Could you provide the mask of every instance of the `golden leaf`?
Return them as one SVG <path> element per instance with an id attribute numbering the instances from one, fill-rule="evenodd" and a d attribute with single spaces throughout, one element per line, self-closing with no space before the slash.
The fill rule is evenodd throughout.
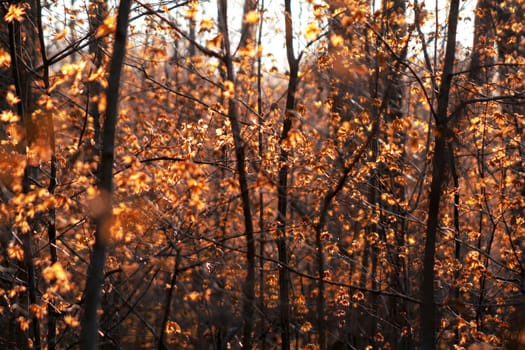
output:
<path id="1" fill-rule="evenodd" d="M 46 314 L 47 313 L 45 308 L 42 306 L 35 304 L 31 304 L 29 307 L 29 309 L 34 316 L 38 319 L 43 319 L 43 318 Z"/>
<path id="2" fill-rule="evenodd" d="M 49 283 L 56 282 L 59 289 L 66 291 L 70 290 L 71 286 L 69 282 L 70 274 L 62 266 L 60 262 L 57 262 L 45 268 L 42 272 L 42 276 L 48 284 Z"/>
<path id="3" fill-rule="evenodd" d="M 306 321 L 306 322 L 302 324 L 300 328 L 302 332 L 309 332 L 312 328 L 312 324 L 310 322 Z"/>
<path id="4" fill-rule="evenodd" d="M 149 188 L 148 182 L 152 181 L 146 173 L 138 171 L 136 172 L 132 173 L 126 181 L 127 185 L 131 186 L 132 189 L 134 193 L 139 193 L 144 191 L 148 191 L 150 187 Z"/>
<path id="5" fill-rule="evenodd" d="M 253 45 L 249 44 L 244 46 L 239 49 L 239 55 L 242 57 L 254 57 L 255 53 L 255 51 Z"/>
<path id="6" fill-rule="evenodd" d="M 192 1 L 189 5 L 189 7 L 184 14 L 184 17 L 187 19 L 193 20 L 197 14 L 198 12 L 198 6 L 197 1 Z"/>
<path id="7" fill-rule="evenodd" d="M 105 18 L 103 24 L 98 27 L 95 35 L 97 39 L 106 35 L 115 31 L 116 27 L 116 17 L 114 16 L 107 16 L 109 17 Z"/>
<path id="8" fill-rule="evenodd" d="M 8 91 L 6 95 L 6 100 L 8 103 L 8 104 L 12 106 L 20 102 L 22 100 L 11 91 Z"/>
<path id="9" fill-rule="evenodd" d="M 90 74 L 89 78 L 88 76 L 88 81 L 95 81 L 95 80 L 104 88 L 106 88 L 108 84 L 106 79 L 105 76 L 105 70 L 103 67 L 99 67 L 96 72 Z"/>
<path id="10" fill-rule="evenodd" d="M 10 67 L 11 62 L 11 58 L 10 54 L 6 51 L 2 49 L 0 49 L 0 68 L 7 69 Z"/>
<path id="11" fill-rule="evenodd" d="M 0 121 L 10 123 L 14 122 L 18 122 L 20 120 L 19 116 L 15 114 L 11 111 L 2 111 L 0 114 Z"/>
<path id="12" fill-rule="evenodd" d="M 208 32 L 214 29 L 215 25 L 212 19 L 210 18 L 205 18 L 203 19 L 202 19 L 199 25 L 200 29 L 199 28 L 199 33 Z"/>
<path id="13" fill-rule="evenodd" d="M 107 103 L 106 95 L 104 94 L 102 94 L 98 102 L 98 108 L 99 112 L 104 113 L 106 109 Z"/>
<path id="14" fill-rule="evenodd" d="M 344 38 L 340 35 L 335 34 L 330 37 L 330 41 L 332 45 L 332 46 L 337 47 L 341 46 L 344 42 Z"/>
<path id="15" fill-rule="evenodd" d="M 235 87 L 233 82 L 229 80 L 228 80 L 224 82 L 224 90 L 223 94 L 225 97 L 229 97 L 233 96 L 234 92 L 234 87 Z"/>
<path id="16" fill-rule="evenodd" d="M 217 36 L 210 40 L 207 40 L 206 43 L 206 47 L 211 50 L 215 49 L 219 49 L 221 46 L 223 35 L 222 33 L 219 33 Z"/>
<path id="17" fill-rule="evenodd" d="M 10 23 L 14 21 L 20 22 L 24 20 L 24 16 L 26 11 L 26 9 L 28 6 L 27 4 L 23 5 L 15 4 L 11 4 L 9 7 L 4 19 L 6 22 Z"/>
<path id="18" fill-rule="evenodd" d="M 19 261 L 23 261 L 24 256 L 23 249 L 18 245 L 12 245 L 7 248 L 7 251 L 9 258 L 18 260 Z"/>
<path id="19" fill-rule="evenodd" d="M 201 293 L 200 293 L 196 291 L 193 291 L 184 297 L 185 300 L 196 301 L 201 299 L 202 297 Z"/>
<path id="20" fill-rule="evenodd" d="M 64 322 L 69 326 L 74 328 L 79 326 L 80 323 L 79 322 L 77 317 L 70 315 L 65 315 L 64 318 Z"/>
<path id="21" fill-rule="evenodd" d="M 22 221 L 17 225 L 20 229 L 22 233 L 26 234 L 31 231 L 31 229 L 27 221 L 23 220 L 25 221 Z"/>
<path id="22" fill-rule="evenodd" d="M 313 22 L 309 22 L 305 31 L 304 35 L 306 39 L 310 41 L 315 40 L 320 33 L 321 33 L 321 29 L 318 27 L 317 23 Z"/>
<path id="23" fill-rule="evenodd" d="M 64 277 L 65 273 L 60 263 L 59 264 L 58 262 L 54 264 L 45 268 L 42 273 L 43 276 L 46 281 L 49 282 L 55 279 L 59 279 L 59 277 Z"/>
<path id="24" fill-rule="evenodd" d="M 249 24 L 256 24 L 259 22 L 260 18 L 260 14 L 258 11 L 254 10 L 252 10 L 245 14 L 244 19 L 244 23 Z"/>
<path id="25" fill-rule="evenodd" d="M 29 329 L 30 321 L 23 317 L 24 316 L 19 316 L 17 319 L 19 326 L 22 331 L 27 331 Z"/>
<path id="26" fill-rule="evenodd" d="M 182 330 L 180 326 L 177 322 L 168 320 L 166 324 L 166 332 L 167 334 L 180 333 L 182 332 Z"/>

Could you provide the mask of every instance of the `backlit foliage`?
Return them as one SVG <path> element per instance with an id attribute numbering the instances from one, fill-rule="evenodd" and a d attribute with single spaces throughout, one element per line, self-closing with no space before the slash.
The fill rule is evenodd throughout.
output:
<path id="1" fill-rule="evenodd" d="M 293 2 L 294 50 L 300 60 L 294 109 L 285 108 L 291 69 L 286 65 L 284 14 L 280 2 L 264 8 L 261 0 L 242 10 L 243 1 L 228 1 L 228 19 L 217 15 L 216 1 L 134 2 L 122 79 L 113 172 L 113 202 L 97 185 L 99 170 L 109 66 L 118 10 L 112 2 L 71 3 L 67 8 L 55 1 L 43 4 L 40 15 L 35 1 L 2 6 L 1 22 L 20 31 L 19 41 L 27 50 L 15 51 L 6 39 L 0 42 L 0 238 L 0 311 L 2 315 L 1 348 L 61 348 L 77 347 L 89 256 L 94 244 L 95 220 L 109 208 L 113 216 L 105 222 L 109 245 L 99 313 L 100 345 L 109 348 L 174 348 L 205 349 L 242 348 L 248 268 L 246 228 L 231 110 L 237 111 L 255 236 L 255 284 L 253 348 L 280 348 L 280 270 L 290 271 L 289 307 L 292 347 L 311 349 L 347 346 L 362 349 L 416 349 L 420 341 L 421 283 L 435 133 L 446 132 L 448 150 L 436 248 L 434 292 L 438 311 L 436 348 L 475 349 L 487 345 L 517 349 L 523 347 L 525 275 L 525 189 L 523 63 L 525 52 L 522 1 L 486 2 L 464 1 L 462 26 L 483 26 L 488 15 L 496 26 L 479 32 L 456 52 L 447 131 L 434 128 L 447 28 L 444 4 L 437 15 L 431 2 L 341 0 Z M 278 202 L 279 174 L 284 164 L 288 166 L 287 213 L 284 237 L 279 230 Z M 286 239 L 288 266 L 281 265 L 276 242 Z M 326 344 L 320 344 L 318 314 L 323 311 Z M 291 121 L 290 132 L 282 139 L 283 120 Z M 8 29 L 0 29 L 2 38 L 10 36 Z M 57 332 L 52 341 L 48 325 Z"/>

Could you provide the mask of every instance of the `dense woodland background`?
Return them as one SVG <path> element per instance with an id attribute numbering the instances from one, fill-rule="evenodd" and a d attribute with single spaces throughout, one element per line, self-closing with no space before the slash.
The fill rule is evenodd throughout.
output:
<path id="1" fill-rule="evenodd" d="M 195 1 L 105 0 L 89 1 L 27 0 L 0 3 L 0 235 L 0 347 L 7 349 L 96 349 L 525 349 L 525 147 L 524 138 L 525 116 L 525 2 L 521 0 L 436 1 L 298 0 Z M 473 42 L 463 44 L 473 29 Z"/>

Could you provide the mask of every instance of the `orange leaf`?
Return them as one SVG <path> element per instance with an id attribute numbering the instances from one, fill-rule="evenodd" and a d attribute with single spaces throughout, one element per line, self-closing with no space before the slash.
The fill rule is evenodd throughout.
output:
<path id="1" fill-rule="evenodd" d="M 256 24 L 259 22 L 260 16 L 259 12 L 255 10 L 253 10 L 246 13 L 246 15 L 244 17 L 244 23 L 249 24 Z"/>
<path id="2" fill-rule="evenodd" d="M 26 9 L 28 6 L 27 4 L 23 5 L 15 4 L 11 4 L 9 7 L 4 19 L 6 22 L 10 23 L 14 21 L 20 22 L 24 20 L 24 16 L 26 11 Z"/>
<path id="3" fill-rule="evenodd" d="M 0 49 L 0 68 L 6 69 L 10 67 L 11 61 L 11 57 L 9 53 L 7 51 Z"/>
<path id="4" fill-rule="evenodd" d="M 99 26 L 95 34 L 96 38 L 99 38 L 104 36 L 115 31 L 116 27 L 116 17 L 114 16 L 108 16 L 104 21 L 102 25 Z"/>
<path id="5" fill-rule="evenodd" d="M 6 95 L 6 100 L 8 103 L 8 104 L 12 106 L 20 102 L 22 100 L 11 91 L 8 91 Z"/>

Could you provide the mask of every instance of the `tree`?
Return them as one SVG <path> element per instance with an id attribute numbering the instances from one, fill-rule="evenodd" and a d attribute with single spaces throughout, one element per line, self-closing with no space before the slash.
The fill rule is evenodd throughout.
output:
<path id="1" fill-rule="evenodd" d="M 102 207 L 95 217 L 96 226 L 95 239 L 86 281 L 85 294 L 85 303 L 83 309 L 81 344 L 81 349 L 96 349 L 98 336 L 97 317 L 100 296 L 100 288 L 103 282 L 104 268 L 106 256 L 106 248 L 110 234 L 110 222 L 112 214 L 113 174 L 113 169 L 116 127 L 118 116 L 118 106 L 121 72 L 124 59 L 131 1 L 123 0 L 119 6 L 119 13 L 115 30 L 115 41 L 109 73 L 108 86 L 106 93 L 107 107 L 104 121 L 103 136 L 98 188 Z"/>
<path id="2" fill-rule="evenodd" d="M 447 44 L 442 75 L 442 81 L 439 89 L 437 110 L 435 117 L 434 147 L 432 159 L 432 177 L 425 243 L 425 254 L 423 260 L 423 270 L 421 320 L 422 344 L 422 349 L 431 349 L 436 347 L 436 306 L 434 288 L 435 249 L 439 222 L 440 203 L 445 172 L 447 168 L 446 147 L 447 140 L 451 137 L 448 128 L 448 111 L 450 91 L 453 73 L 455 56 L 457 25 L 459 14 L 459 1 L 452 0 L 450 5 L 447 36 Z"/>

